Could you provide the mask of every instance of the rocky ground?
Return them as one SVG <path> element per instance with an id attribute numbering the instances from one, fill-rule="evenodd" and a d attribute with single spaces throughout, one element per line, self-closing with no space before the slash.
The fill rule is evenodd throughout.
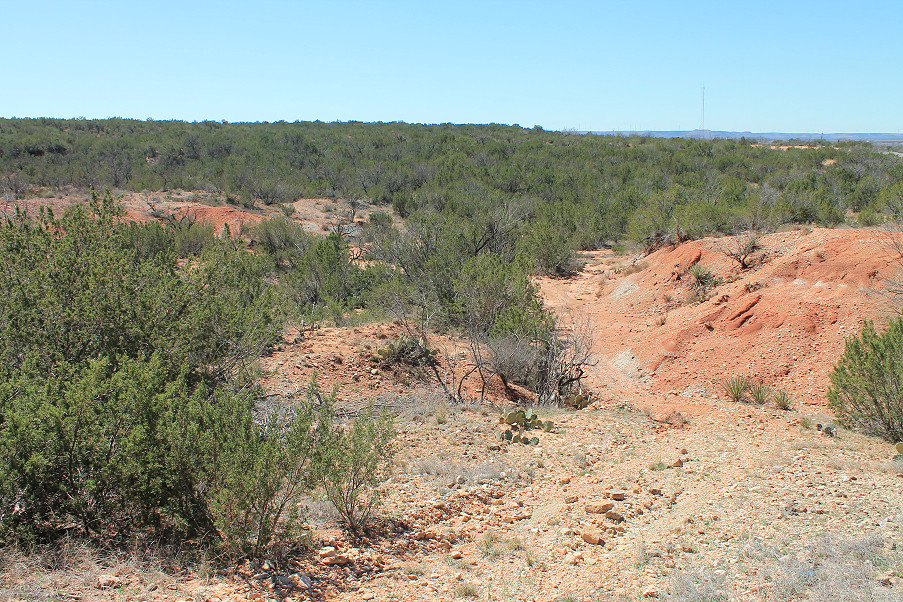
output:
<path id="1" fill-rule="evenodd" d="M 221 600 L 561 600 L 903 600 L 903 466 L 895 464 L 892 444 L 842 430 L 831 438 L 815 428 L 831 421 L 824 395 L 846 336 L 858 332 L 864 319 L 886 321 L 895 302 L 882 291 L 900 267 L 879 232 L 851 230 L 796 229 L 763 237 L 751 269 L 743 270 L 724 253 L 735 240 L 710 238 L 663 250 L 642 258 L 592 252 L 575 278 L 540 281 L 547 304 L 571 322 L 592 324 L 596 362 L 586 378 L 595 403 L 580 412 L 537 407 L 542 418 L 555 421 L 552 432 L 536 431 L 538 447 L 500 441 L 499 413 L 514 403 L 488 388 L 485 403 L 449 405 L 426 376 L 382 366 L 374 354 L 400 333 L 397 323 L 293 330 L 264 362 L 271 392 L 293 396 L 316 374 L 322 386 L 336 385 L 345 410 L 352 411 L 371 401 L 396 407 L 399 417 L 397 465 L 387 488 L 381 536 L 355 540 L 340 530 L 325 504 L 311 504 L 315 534 L 308 550 L 292 550 L 290 565 L 248 564 L 221 571 L 202 559 L 182 558 L 171 563 L 147 551 L 102 554 L 75 544 L 47 558 L 7 550 L 0 575 L 0 600 L 68 599 Z M 741 374 L 792 393 L 793 409 L 727 401 L 720 383 Z M 444 352 L 440 371 L 447 379 L 466 364 L 460 343 L 439 337 L 432 342 Z M 698 262 L 716 277 L 711 287 L 693 297 L 691 267 Z M 471 381 L 467 389 L 475 400 L 481 393 Z"/>

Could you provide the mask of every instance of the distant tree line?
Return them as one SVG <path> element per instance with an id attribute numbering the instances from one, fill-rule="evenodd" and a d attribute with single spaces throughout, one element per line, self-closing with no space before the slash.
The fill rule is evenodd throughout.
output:
<path id="1" fill-rule="evenodd" d="M 334 197 L 386 205 L 402 218 L 425 212 L 454 216 L 458 222 L 504 208 L 523 222 L 518 234 L 545 256 L 535 258 L 540 271 L 566 270 L 559 258 L 569 250 L 590 249 L 625 238 L 649 247 L 715 232 L 730 233 L 751 228 L 766 230 L 788 222 L 811 222 L 831 226 L 855 216 L 859 224 L 874 225 L 903 211 L 903 162 L 864 143 L 825 144 L 820 148 L 779 151 L 740 140 L 698 140 L 578 135 L 500 125 L 423 125 L 399 123 L 316 122 L 238 123 L 123 120 L 1 119 L 0 130 L 0 186 L 10 198 L 40 189 L 50 192 L 68 186 L 118 189 L 131 191 L 177 189 L 210 191 L 231 203 L 283 203 L 302 197 Z"/>

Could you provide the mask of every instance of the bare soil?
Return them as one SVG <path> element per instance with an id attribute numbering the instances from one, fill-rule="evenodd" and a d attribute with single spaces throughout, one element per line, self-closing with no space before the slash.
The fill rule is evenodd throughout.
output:
<path id="1" fill-rule="evenodd" d="M 141 223 L 186 217 L 193 220 L 211 223 L 217 234 L 221 233 L 227 224 L 232 235 L 239 235 L 247 228 L 253 227 L 263 219 L 285 215 L 280 204 L 227 204 L 223 197 L 214 193 L 171 190 L 164 192 L 118 192 L 114 194 L 125 210 L 127 220 Z M 300 199 L 283 205 L 292 209 L 290 218 L 300 224 L 309 232 L 325 234 L 341 225 L 351 223 L 352 214 L 350 204 L 341 199 Z M 76 204 L 86 204 L 90 195 L 80 191 L 72 190 L 68 194 L 29 197 L 12 201 L 0 201 L 0 218 L 15 215 L 17 207 L 31 217 L 37 215 L 41 207 L 50 207 L 58 217 L 68 208 Z M 380 208 L 361 202 L 354 213 L 354 223 L 361 223 Z"/>

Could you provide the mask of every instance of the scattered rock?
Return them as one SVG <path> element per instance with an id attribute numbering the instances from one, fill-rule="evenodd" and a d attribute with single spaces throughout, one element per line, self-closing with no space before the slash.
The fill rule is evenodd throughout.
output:
<path id="1" fill-rule="evenodd" d="M 614 510 L 610 510 L 604 514 L 607 518 L 615 522 L 621 522 L 625 519 L 622 514 Z"/>
<path id="2" fill-rule="evenodd" d="M 647 598 L 658 598 L 660 595 L 660 591 L 658 587 L 654 585 L 649 585 L 651 586 L 646 587 L 642 593 L 642 597 Z"/>
<path id="3" fill-rule="evenodd" d="M 659 488 L 651 488 L 648 490 L 651 495 L 659 496 L 662 495 L 662 490 Z"/>
<path id="4" fill-rule="evenodd" d="M 627 492 L 623 490 L 608 490 L 608 497 L 616 501 L 621 501 L 627 498 Z"/>
<path id="5" fill-rule="evenodd" d="M 522 509 L 519 513 L 509 516 L 504 517 L 502 520 L 506 523 L 514 523 L 512 522 L 528 519 L 532 517 L 532 511 L 528 509 Z"/>
<path id="6" fill-rule="evenodd" d="M 670 466 L 673 468 L 678 468 L 683 466 L 683 461 L 682 459 L 678 459 Z"/>
<path id="7" fill-rule="evenodd" d="M 338 553 L 335 547 L 329 546 L 320 549 L 318 552 L 318 556 L 323 564 L 328 566 L 339 565 L 344 565 L 349 563 L 350 559 L 346 556 Z"/>
<path id="8" fill-rule="evenodd" d="M 578 497 L 576 496 L 569 496 L 564 499 L 565 504 L 572 504 L 578 501 Z"/>
<path id="9" fill-rule="evenodd" d="M 588 544 L 597 545 L 604 545 L 604 541 L 602 532 L 597 529 L 590 529 L 582 531 L 581 535 L 582 540 Z"/>
<path id="10" fill-rule="evenodd" d="M 585 511 L 590 514 L 603 514 L 609 511 L 614 507 L 614 503 L 608 502 L 607 503 L 597 504 L 589 504 L 585 506 Z"/>
<path id="11" fill-rule="evenodd" d="M 97 583 L 96 587 L 99 589 L 111 589 L 118 588 L 122 584 L 120 578 L 114 575 L 106 574 L 102 574 L 97 576 Z"/>

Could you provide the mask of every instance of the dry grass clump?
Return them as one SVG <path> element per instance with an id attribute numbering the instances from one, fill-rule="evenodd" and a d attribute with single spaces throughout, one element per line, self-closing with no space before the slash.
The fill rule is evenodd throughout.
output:
<path id="1" fill-rule="evenodd" d="M 755 403 L 759 405 L 763 405 L 771 399 L 773 394 L 773 390 L 769 385 L 759 382 L 750 382 L 748 385 L 748 391 L 750 396 Z"/>
<path id="2" fill-rule="evenodd" d="M 456 597 L 465 598 L 479 598 L 479 589 L 477 585 L 469 582 L 466 582 L 455 585 L 455 593 Z"/>
<path id="3" fill-rule="evenodd" d="M 400 396 L 385 396 L 380 398 L 377 404 L 381 407 L 388 407 L 397 408 L 399 418 L 403 421 L 422 423 L 432 420 L 439 424 L 446 424 L 454 410 L 448 404 L 446 396 L 438 389 L 429 389 L 415 394 Z"/>
<path id="4" fill-rule="evenodd" d="M 717 573 L 711 569 L 694 572 L 680 572 L 670 582 L 663 599 L 673 602 L 726 602 L 732 598 L 724 588 L 724 572 Z"/>
<path id="5" fill-rule="evenodd" d="M 502 550 L 500 546 L 501 539 L 497 532 L 489 530 L 485 533 L 482 539 L 477 540 L 476 545 L 484 557 L 491 559 L 497 558 L 502 554 Z"/>
<path id="6" fill-rule="evenodd" d="M 162 590 L 175 586 L 176 580 L 172 575 L 188 570 L 202 577 L 213 574 L 208 560 L 197 553 L 173 552 L 136 542 L 134 549 L 117 551 L 102 549 L 90 543 L 72 538 L 65 538 L 55 543 L 26 551 L 12 546 L 5 547 L 0 555 L 0 600 L 90 599 L 97 595 L 98 577 L 102 575 L 117 575 L 122 585 L 122 592 L 129 597 L 139 596 L 150 591 Z"/>
<path id="7" fill-rule="evenodd" d="M 882 536 L 876 533 L 846 538 L 838 537 L 828 533 L 813 540 L 801 550 L 778 548 L 759 542 L 750 542 L 742 552 L 746 560 L 758 566 L 757 571 L 765 580 L 767 587 L 767 599 L 784 600 L 794 599 L 848 601 L 888 601 L 900 599 L 900 592 L 881 583 L 883 576 L 890 571 L 899 571 L 903 557 L 899 550 L 888 549 Z"/>

